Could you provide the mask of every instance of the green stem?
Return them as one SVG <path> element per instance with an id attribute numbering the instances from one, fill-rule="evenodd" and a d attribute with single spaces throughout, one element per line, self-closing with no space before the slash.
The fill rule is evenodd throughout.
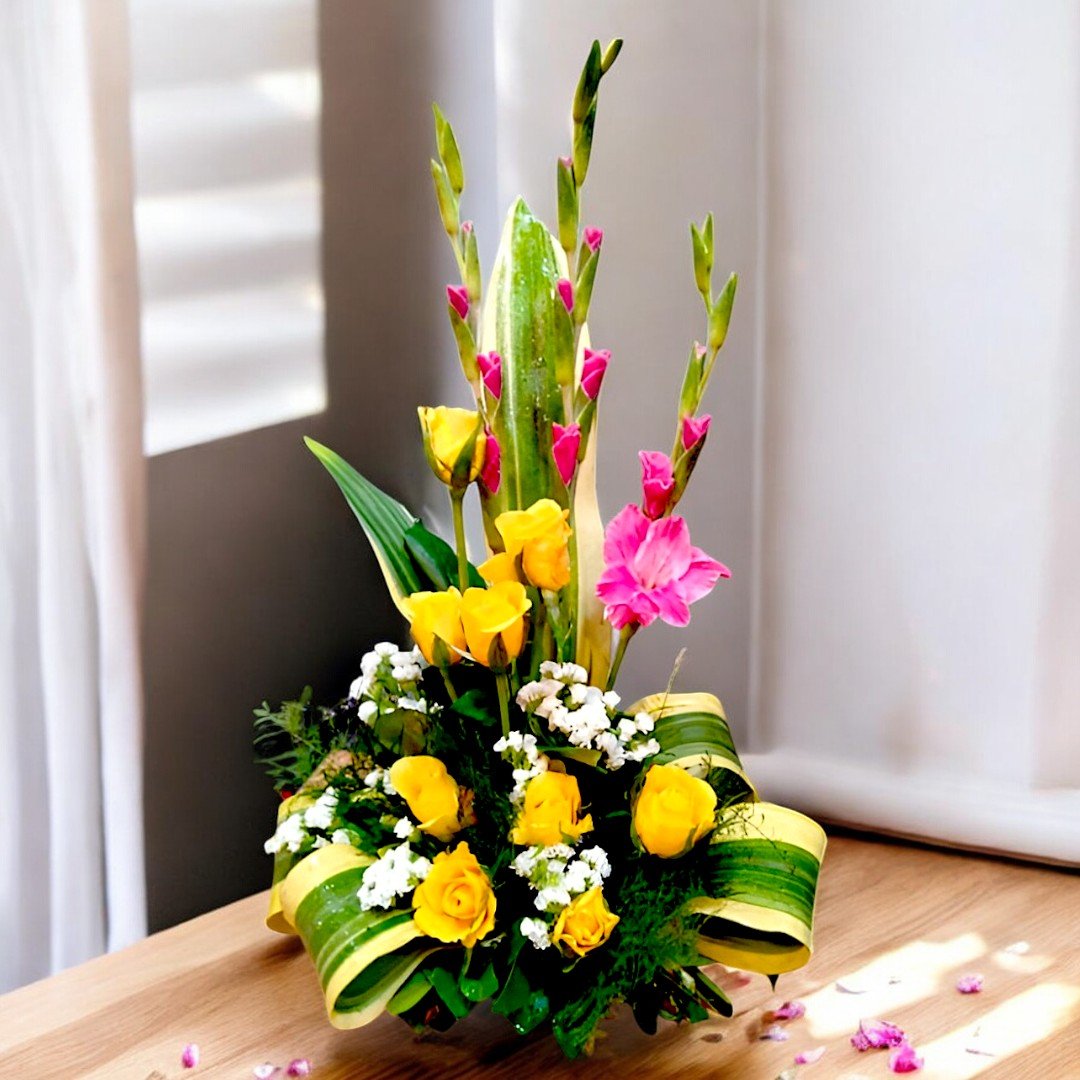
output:
<path id="1" fill-rule="evenodd" d="M 509 685 L 507 672 L 496 672 L 496 678 L 502 733 L 504 737 L 509 735 L 510 730 L 509 717 Z"/>
<path id="2" fill-rule="evenodd" d="M 606 685 L 606 690 L 610 691 L 614 688 L 615 682 L 629 642 L 637 629 L 637 624 L 632 623 L 623 627 L 620 633 L 616 652 L 610 668 Z"/>
<path id="3" fill-rule="evenodd" d="M 450 494 L 452 509 L 456 551 L 457 551 L 459 587 L 463 594 L 469 586 L 469 569 L 465 537 L 463 507 L 464 491 L 457 491 L 451 487 Z"/>
<path id="4" fill-rule="evenodd" d="M 449 674 L 448 668 L 444 667 L 440 667 L 440 673 L 451 701 L 452 702 L 456 701 L 458 696 Z"/>

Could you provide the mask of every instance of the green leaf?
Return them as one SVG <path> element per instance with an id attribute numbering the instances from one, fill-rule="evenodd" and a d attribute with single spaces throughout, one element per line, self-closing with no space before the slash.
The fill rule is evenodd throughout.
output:
<path id="1" fill-rule="evenodd" d="M 498 720 L 498 713 L 492 710 L 490 697 L 485 691 L 478 689 L 472 689 L 459 696 L 449 707 L 450 711 L 466 719 L 475 721 L 485 726 L 493 725 Z"/>
<path id="2" fill-rule="evenodd" d="M 403 614 L 408 617 L 404 601 L 407 596 L 424 588 L 423 583 L 405 546 L 405 534 L 418 521 L 404 506 L 373 485 L 336 453 L 311 438 L 305 437 L 305 443 L 334 479 L 363 529 L 376 556 L 394 603 Z"/>
<path id="3" fill-rule="evenodd" d="M 448 175 L 444 166 L 435 160 L 431 159 L 430 166 L 439 212 L 445 230 L 449 236 L 455 236 L 459 229 L 459 213 L 457 201 L 453 193 Z"/>
<path id="4" fill-rule="evenodd" d="M 498 980 L 493 966 L 490 962 L 480 977 L 474 978 L 462 973 L 459 979 L 459 988 L 463 996 L 472 1003 L 479 1003 L 491 997 L 498 988 Z"/>
<path id="5" fill-rule="evenodd" d="M 460 196 L 463 190 L 465 181 L 460 153 L 452 127 L 438 105 L 433 103 L 433 111 L 435 119 L 437 148 L 442 162 L 445 168 L 450 186 L 456 195 Z"/>
<path id="6" fill-rule="evenodd" d="M 714 350 L 722 347 L 727 335 L 738 282 L 737 274 L 732 273 L 713 306 L 709 316 L 709 345 Z"/>
<path id="7" fill-rule="evenodd" d="M 420 575 L 425 578 L 433 591 L 442 591 L 458 584 L 458 568 L 456 554 L 450 545 L 439 536 L 429 531 L 421 522 L 417 521 L 406 532 L 404 538 L 405 547 L 415 564 Z M 483 588 L 484 582 L 477 569 L 469 564 L 469 585 Z"/>
<path id="8" fill-rule="evenodd" d="M 443 1002 L 456 1018 L 460 1019 L 469 1014 L 470 1006 L 459 990 L 457 981 L 451 973 L 442 967 L 436 967 L 428 972 L 428 978 Z"/>
<path id="9" fill-rule="evenodd" d="M 422 971 L 415 971 L 387 1004 L 386 1011 L 392 1015 L 399 1015 L 414 1007 L 431 991 L 432 987 L 426 973 Z"/>

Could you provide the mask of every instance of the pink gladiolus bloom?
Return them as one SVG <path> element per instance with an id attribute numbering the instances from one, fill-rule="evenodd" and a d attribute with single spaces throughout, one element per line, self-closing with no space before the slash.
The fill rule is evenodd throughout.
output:
<path id="1" fill-rule="evenodd" d="M 728 568 L 691 544 L 688 526 L 683 518 L 676 516 L 652 521 L 635 505 L 629 504 L 607 526 L 604 542 L 605 568 L 597 584 L 597 594 L 605 604 L 605 616 L 616 630 L 631 624 L 647 626 L 658 617 L 672 626 L 686 626 L 690 620 L 689 605 L 708 594 L 719 578 L 732 576 Z"/>
<path id="2" fill-rule="evenodd" d="M 911 1045 L 906 1042 L 890 1054 L 888 1061 L 889 1068 L 894 1073 L 908 1073 L 918 1071 L 923 1067 L 924 1061 L 922 1057 L 918 1055 Z"/>
<path id="3" fill-rule="evenodd" d="M 490 493 L 497 494 L 501 481 L 501 449 L 495 435 L 486 427 L 485 458 L 481 473 L 481 481 Z"/>
<path id="4" fill-rule="evenodd" d="M 708 432 L 711 421 L 711 414 L 705 414 L 697 418 L 688 416 L 683 419 L 682 430 L 682 441 L 684 449 L 688 450 L 700 441 L 704 439 Z"/>
<path id="5" fill-rule="evenodd" d="M 477 361 L 483 382 L 485 386 L 495 399 L 500 399 L 502 387 L 502 359 L 499 353 L 493 351 L 488 353 L 481 353 L 477 355 Z"/>
<path id="6" fill-rule="evenodd" d="M 449 303 L 463 320 L 468 316 L 470 306 L 467 288 L 464 286 L 447 285 L 446 290 Z"/>
<path id="7" fill-rule="evenodd" d="M 601 246 L 603 239 L 603 230 L 596 227 L 586 227 L 583 231 L 583 238 L 585 243 L 591 252 L 595 253 Z"/>
<path id="8" fill-rule="evenodd" d="M 805 1014 L 805 1005 L 800 1001 L 792 1001 L 786 1002 L 777 1009 L 772 1011 L 772 1017 L 776 1020 L 792 1020 L 802 1018 Z"/>
<path id="9" fill-rule="evenodd" d="M 557 291 L 567 311 L 572 313 L 574 305 L 574 290 L 573 285 L 567 278 L 559 278 L 556 284 Z"/>
<path id="10" fill-rule="evenodd" d="M 969 974 L 963 976 L 957 981 L 956 986 L 957 991 L 962 994 L 967 994 L 980 993 L 984 987 L 984 977 L 980 974 Z"/>
<path id="11" fill-rule="evenodd" d="M 819 1047 L 796 1054 L 794 1058 L 794 1063 L 796 1066 L 813 1064 L 820 1060 L 826 1051 L 826 1046 L 819 1046 Z"/>
<path id="12" fill-rule="evenodd" d="M 640 451 L 639 456 L 642 472 L 643 508 L 645 515 L 652 519 L 660 518 L 666 509 L 675 486 L 675 480 L 671 461 L 667 454 L 657 451 Z"/>
<path id="13" fill-rule="evenodd" d="M 553 454 L 557 468 L 564 485 L 569 486 L 576 470 L 577 458 L 581 439 L 580 428 L 578 424 L 572 423 L 564 427 L 557 423 L 553 423 Z"/>
<path id="14" fill-rule="evenodd" d="M 860 1051 L 890 1047 L 899 1047 L 906 1042 L 905 1033 L 897 1026 L 888 1022 L 877 1020 L 861 1020 L 857 1032 L 851 1038 L 851 1044 Z"/>
<path id="15" fill-rule="evenodd" d="M 584 351 L 584 355 L 581 379 L 581 389 L 590 400 L 595 400 L 599 392 L 603 378 L 611 358 L 610 350 L 599 350 L 595 351 L 586 347 Z"/>
<path id="16" fill-rule="evenodd" d="M 201 1056 L 199 1045 L 192 1043 L 184 1046 L 181 1056 L 181 1064 L 184 1069 L 192 1069 L 199 1065 Z"/>

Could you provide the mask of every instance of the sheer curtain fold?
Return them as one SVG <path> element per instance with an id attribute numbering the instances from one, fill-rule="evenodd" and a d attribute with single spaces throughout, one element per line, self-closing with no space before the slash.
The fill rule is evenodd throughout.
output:
<path id="1" fill-rule="evenodd" d="M 0 397 L 0 677 L 9 695 L 0 718 L 0 752 L 12 779 L 0 820 L 0 905 L 7 916 L 0 932 L 0 990 L 135 940 L 145 932 L 141 778 L 141 700 L 139 628 L 144 506 L 137 284 L 132 215 L 126 9 L 121 0 L 8 0 L 0 40 L 0 335 L 4 393 Z"/>

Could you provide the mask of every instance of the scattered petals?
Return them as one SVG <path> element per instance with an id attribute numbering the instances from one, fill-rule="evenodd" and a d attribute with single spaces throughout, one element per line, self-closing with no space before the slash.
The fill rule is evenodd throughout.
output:
<path id="1" fill-rule="evenodd" d="M 860 1052 L 873 1049 L 901 1047 L 906 1044 L 906 1037 L 904 1032 L 897 1026 L 889 1022 L 878 1020 L 860 1020 L 858 1031 L 850 1039 L 852 1045 Z"/>
<path id="2" fill-rule="evenodd" d="M 984 978 L 982 974 L 976 973 L 963 975 L 957 982 L 956 987 L 957 991 L 962 994 L 971 994 L 983 992 L 984 984 Z"/>
<path id="3" fill-rule="evenodd" d="M 1014 955 L 1026 955 L 1030 950 L 1030 944 L 1026 941 L 1021 940 L 1013 943 L 1005 947 L 1002 951 L 1007 954 Z"/>
<path id="4" fill-rule="evenodd" d="M 759 1040 L 768 1041 L 787 1041 L 790 1037 L 789 1033 L 780 1024 L 774 1024 L 767 1028 L 758 1036 Z"/>
<path id="5" fill-rule="evenodd" d="M 286 1071 L 288 1077 L 307 1077 L 312 1072 L 312 1065 L 309 1059 L 305 1058 L 298 1058 L 291 1061 L 288 1066 Z"/>
<path id="6" fill-rule="evenodd" d="M 848 976 L 841 979 L 836 980 L 835 986 L 838 991 L 850 994 L 862 994 L 868 992 L 870 986 L 860 976 Z"/>
<path id="7" fill-rule="evenodd" d="M 776 1020 L 792 1020 L 802 1018 L 805 1014 L 806 1008 L 803 1002 L 797 1000 L 786 1002 L 778 1008 L 772 1011 L 772 1018 Z"/>
<path id="8" fill-rule="evenodd" d="M 268 1080 L 280 1071 L 280 1067 L 270 1063 L 266 1063 L 256 1066 L 253 1070 L 253 1076 L 258 1080 Z"/>
<path id="9" fill-rule="evenodd" d="M 996 1051 L 991 1048 L 982 1032 L 980 1027 L 976 1027 L 971 1033 L 968 1038 L 965 1045 L 965 1051 L 970 1054 L 991 1057 L 996 1057 Z"/>
<path id="10" fill-rule="evenodd" d="M 794 1062 L 797 1065 L 806 1065 L 813 1064 L 820 1060 L 826 1051 L 826 1046 L 820 1046 L 813 1049 L 801 1052 L 795 1055 Z"/>
<path id="11" fill-rule="evenodd" d="M 200 1062 L 201 1056 L 200 1047 L 196 1044 L 192 1043 L 184 1046 L 181 1056 L 181 1063 L 184 1069 L 190 1069 L 198 1066 Z"/>
<path id="12" fill-rule="evenodd" d="M 902 1046 L 892 1052 L 889 1057 L 888 1062 L 890 1070 L 895 1073 L 908 1073 L 920 1070 L 924 1063 L 923 1058 L 917 1054 L 915 1050 L 910 1044 L 905 1042 Z"/>

